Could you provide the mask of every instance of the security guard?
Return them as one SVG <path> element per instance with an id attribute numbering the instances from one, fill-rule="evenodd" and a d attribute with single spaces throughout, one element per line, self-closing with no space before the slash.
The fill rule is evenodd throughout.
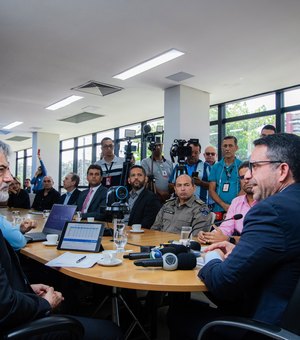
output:
<path id="1" fill-rule="evenodd" d="M 178 197 L 168 200 L 160 210 L 153 225 L 152 225 L 151 229 L 180 234 L 182 226 L 190 226 L 194 229 L 198 229 L 192 234 L 197 235 L 200 230 L 205 231 L 209 231 L 211 224 L 213 221 L 213 215 L 205 203 L 201 200 L 197 200 L 194 195 L 195 185 L 192 178 L 185 174 L 177 177 L 175 184 L 175 192 Z"/>

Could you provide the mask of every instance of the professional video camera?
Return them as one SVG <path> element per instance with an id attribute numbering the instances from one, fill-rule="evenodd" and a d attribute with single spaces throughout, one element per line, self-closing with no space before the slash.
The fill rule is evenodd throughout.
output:
<path id="1" fill-rule="evenodd" d="M 106 211 L 111 214 L 112 214 L 113 218 L 117 218 L 119 219 L 123 218 L 123 214 L 129 213 L 129 207 L 127 201 L 126 203 L 128 196 L 128 191 L 126 187 L 124 186 L 113 186 L 108 189 L 106 197 Z"/>
<path id="2" fill-rule="evenodd" d="M 143 127 L 143 131 L 144 141 L 145 141 L 149 143 L 148 149 L 152 152 L 155 151 L 157 144 L 161 144 L 161 142 L 160 137 L 151 132 L 151 126 L 147 124 Z M 157 126 L 156 131 L 156 132 L 161 133 L 163 132 L 163 127 L 161 126 Z"/>
<path id="3" fill-rule="evenodd" d="M 123 186 L 128 186 L 127 180 L 128 178 L 130 168 L 133 155 L 133 151 L 136 151 L 136 146 L 132 146 L 132 143 L 131 138 L 134 138 L 136 134 L 135 130 L 126 129 L 125 132 L 125 136 L 128 140 L 127 139 L 127 144 L 125 147 L 125 160 L 123 164 L 122 172 L 121 176 L 121 180 L 120 184 Z"/>
<path id="4" fill-rule="evenodd" d="M 188 141 L 181 139 L 175 139 L 171 147 L 170 152 L 170 156 L 172 160 L 173 164 L 175 161 L 174 157 L 178 157 L 178 163 L 181 164 L 185 163 L 187 157 L 191 156 L 192 152 L 192 150 L 190 146 L 190 144 L 197 144 L 199 143 L 199 139 L 189 139 Z"/>

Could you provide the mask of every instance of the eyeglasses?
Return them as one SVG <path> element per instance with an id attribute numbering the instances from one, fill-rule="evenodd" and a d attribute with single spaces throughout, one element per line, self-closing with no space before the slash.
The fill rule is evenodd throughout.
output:
<path id="1" fill-rule="evenodd" d="M 111 149 L 115 146 L 112 144 L 108 145 L 104 145 L 101 147 L 107 149 L 110 148 Z"/>
<path id="2" fill-rule="evenodd" d="M 208 156 L 214 156 L 217 154 L 213 152 L 206 152 L 205 155 Z"/>
<path id="3" fill-rule="evenodd" d="M 253 170 L 256 170 L 259 164 L 263 165 L 270 164 L 283 163 L 282 161 L 279 160 L 275 161 L 261 161 L 249 162 L 249 169 L 252 175 Z"/>

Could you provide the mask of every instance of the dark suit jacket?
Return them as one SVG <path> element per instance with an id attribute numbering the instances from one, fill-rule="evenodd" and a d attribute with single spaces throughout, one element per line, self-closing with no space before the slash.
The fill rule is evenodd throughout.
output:
<path id="1" fill-rule="evenodd" d="M 76 205 L 77 203 L 78 198 L 81 192 L 80 190 L 76 188 L 73 192 L 68 202 L 68 205 Z M 63 204 L 66 197 L 66 193 L 64 194 L 60 197 L 59 204 Z"/>
<path id="2" fill-rule="evenodd" d="M 59 192 L 52 188 L 49 192 L 47 196 L 44 196 L 44 189 L 38 191 L 35 196 L 34 201 L 32 205 L 32 208 L 39 211 L 47 210 L 51 210 L 53 205 L 59 202 L 60 196 Z"/>
<path id="3" fill-rule="evenodd" d="M 30 202 L 29 195 L 27 191 L 23 189 L 20 189 L 20 192 L 17 194 L 11 193 L 9 194 L 9 198 L 7 204 L 9 207 L 18 208 L 30 209 Z"/>
<path id="4" fill-rule="evenodd" d="M 10 246 L 4 239 L 1 230 L 0 233 L 0 313 L 0 330 L 7 330 L 22 324 L 33 320 L 43 316 L 52 309 L 51 308 L 50 304 L 44 299 L 36 295 L 32 290 L 21 268 L 16 254 Z"/>
<path id="5" fill-rule="evenodd" d="M 106 200 L 107 188 L 105 188 L 102 184 L 95 193 L 86 213 L 82 214 L 82 218 L 85 219 L 88 217 L 93 217 L 97 220 L 105 220 L 105 214 Z M 79 196 L 77 202 L 77 211 L 81 211 L 84 201 L 89 192 L 89 189 L 85 189 L 87 190 L 82 191 Z"/>
<path id="6" fill-rule="evenodd" d="M 154 193 L 147 189 L 144 189 L 139 195 L 137 199 L 134 204 L 130 213 L 128 224 L 130 226 L 133 224 L 142 224 L 142 227 L 145 228 L 150 229 L 154 222 L 157 214 L 161 207 L 161 204 L 158 198 Z"/>
<path id="7" fill-rule="evenodd" d="M 283 313 L 296 285 L 300 275 L 300 182 L 289 186 L 284 190 L 258 203 L 250 209 L 244 220 L 244 226 L 240 241 L 226 260 L 222 262 L 216 259 L 207 263 L 200 272 L 200 278 L 204 281 L 210 292 L 217 298 L 230 303 L 237 301 L 247 309 L 248 314 L 257 320 L 273 324 L 279 324 Z"/>

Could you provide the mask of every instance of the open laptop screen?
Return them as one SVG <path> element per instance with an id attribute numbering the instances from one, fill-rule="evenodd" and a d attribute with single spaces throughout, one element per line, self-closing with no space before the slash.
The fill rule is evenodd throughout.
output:
<path id="1" fill-rule="evenodd" d="M 60 235 L 66 222 L 67 221 L 71 221 L 75 213 L 77 206 L 75 205 L 68 205 L 54 204 L 48 217 L 43 229 L 43 233 L 47 234 L 52 233 L 58 234 Z"/>
<path id="2" fill-rule="evenodd" d="M 85 251 L 98 252 L 101 250 L 101 242 L 104 230 L 104 223 L 79 222 L 66 222 L 57 249 Z"/>

